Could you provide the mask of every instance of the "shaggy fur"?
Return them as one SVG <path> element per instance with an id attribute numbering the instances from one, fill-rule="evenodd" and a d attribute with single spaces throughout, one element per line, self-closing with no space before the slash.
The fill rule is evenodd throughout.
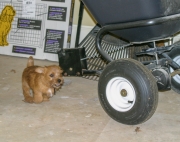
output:
<path id="1" fill-rule="evenodd" d="M 48 101 L 50 97 L 52 97 L 55 93 L 55 91 L 59 89 L 62 85 L 64 81 L 62 75 L 62 70 L 59 66 L 55 65 L 48 66 L 42 67 L 38 66 L 34 66 L 34 61 L 32 56 L 30 56 L 28 60 L 27 66 L 24 70 L 22 76 L 22 86 L 24 97 L 24 101 L 30 103 L 40 103 L 44 101 Z M 32 90 L 32 94 L 31 95 L 30 90 Z"/>

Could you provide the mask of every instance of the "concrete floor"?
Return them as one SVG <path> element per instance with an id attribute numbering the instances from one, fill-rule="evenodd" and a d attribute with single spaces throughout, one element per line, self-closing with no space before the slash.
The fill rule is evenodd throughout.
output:
<path id="1" fill-rule="evenodd" d="M 123 142 L 121 141 L 130 142 L 176 142 L 180 141 L 180 95 L 172 91 L 162 92 L 159 93 L 159 101 L 157 110 L 151 119 L 144 123 L 136 126 L 129 126 L 118 123 L 110 118 L 103 110 L 98 100 L 97 87 L 98 82 L 78 77 L 65 77 L 66 84 L 62 88 L 50 101 L 39 104 L 30 104 L 23 102 L 23 96 L 21 88 L 21 74 L 26 65 L 27 59 L 15 57 L 0 55 L 0 69 L 1 67 L 0 77 L 0 142 Z M 35 60 L 35 64 L 43 66 L 46 65 L 59 64 L 55 62 Z M 135 131 L 137 127 L 140 127 L 140 131 Z"/>

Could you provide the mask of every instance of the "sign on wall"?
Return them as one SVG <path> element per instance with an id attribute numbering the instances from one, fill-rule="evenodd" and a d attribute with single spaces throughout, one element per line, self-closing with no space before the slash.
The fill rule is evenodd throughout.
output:
<path id="1" fill-rule="evenodd" d="M 24 57 L 28 57 L 32 55 L 37 59 L 46 59 L 54 61 L 58 61 L 58 57 L 57 52 L 60 48 L 65 48 L 67 47 L 69 24 L 70 23 L 69 19 L 71 7 L 71 0 L 10 0 L 4 0 L 0 2 L 0 11 L 1 17 L 5 17 L 5 19 L 0 18 L 0 33 L 6 33 L 1 37 L 0 35 L 0 54 Z"/>

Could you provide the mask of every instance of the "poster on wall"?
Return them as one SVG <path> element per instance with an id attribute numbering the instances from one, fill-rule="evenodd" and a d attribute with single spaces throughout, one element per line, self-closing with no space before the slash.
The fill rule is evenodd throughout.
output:
<path id="1" fill-rule="evenodd" d="M 44 47 L 44 52 L 49 53 L 56 53 L 59 48 L 59 47 L 63 47 L 64 41 L 64 31 L 62 30 L 58 30 L 46 29 L 46 35 Z"/>
<path id="2" fill-rule="evenodd" d="M 61 2 L 65 2 L 65 0 L 41 0 L 44 1 L 48 1 Z"/>
<path id="3" fill-rule="evenodd" d="M 58 56 L 57 52 L 60 48 L 64 48 L 68 47 L 69 43 L 68 39 L 69 33 L 70 15 L 72 0 L 2 0 L 0 3 L 0 16 L 6 18 L 6 23 L 2 18 L 0 21 L 0 34 L 5 33 L 0 39 L 0 54 L 16 56 L 23 57 L 27 57 L 32 56 L 36 59 L 47 59 L 53 61 L 58 61 Z"/>
<path id="4" fill-rule="evenodd" d="M 49 6 L 48 11 L 48 20 L 62 21 L 66 21 L 67 9 L 66 7 Z"/>
<path id="5" fill-rule="evenodd" d="M 36 5 L 36 0 L 23 0 L 22 4 L 23 2 L 22 9 L 22 17 L 35 17 Z"/>

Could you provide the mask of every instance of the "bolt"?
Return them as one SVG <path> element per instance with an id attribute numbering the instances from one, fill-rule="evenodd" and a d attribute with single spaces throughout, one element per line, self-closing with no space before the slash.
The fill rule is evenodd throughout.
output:
<path id="1" fill-rule="evenodd" d="M 122 89 L 120 93 L 122 97 L 126 97 L 127 95 L 127 91 L 124 89 Z"/>

